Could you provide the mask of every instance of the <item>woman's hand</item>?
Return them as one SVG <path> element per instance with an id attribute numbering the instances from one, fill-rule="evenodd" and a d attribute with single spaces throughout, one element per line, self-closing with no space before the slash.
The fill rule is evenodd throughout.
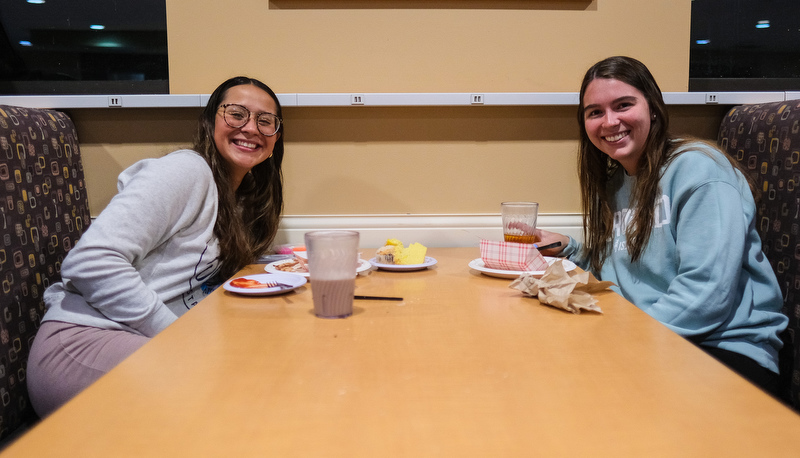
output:
<path id="1" fill-rule="evenodd" d="M 540 240 L 537 245 L 543 246 L 557 242 L 561 242 L 560 246 L 548 249 L 541 250 L 541 254 L 548 256 L 559 256 L 562 251 L 567 245 L 569 242 L 569 237 L 559 233 L 536 229 L 536 234 Z"/>

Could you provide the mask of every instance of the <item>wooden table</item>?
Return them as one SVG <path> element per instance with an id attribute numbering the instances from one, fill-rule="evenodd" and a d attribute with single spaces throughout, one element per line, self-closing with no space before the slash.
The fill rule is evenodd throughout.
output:
<path id="1" fill-rule="evenodd" d="M 103 378 L 6 449 L 2 456 L 323 457 L 440 456 L 444 457 L 577 456 L 795 456 L 800 428 L 800 417 L 753 386 L 612 292 L 598 295 L 604 313 L 572 314 L 552 308 L 507 287 L 511 280 L 487 277 L 469 269 L 467 263 L 480 255 L 477 248 L 430 249 L 439 265 L 421 272 L 373 272 L 357 279 L 356 294 L 402 296 L 403 302 L 357 301 L 354 316 L 341 320 L 320 319 L 313 316 L 310 285 L 278 297 L 240 297 L 218 290 Z M 251 266 L 245 273 L 261 272 L 261 266 Z"/>

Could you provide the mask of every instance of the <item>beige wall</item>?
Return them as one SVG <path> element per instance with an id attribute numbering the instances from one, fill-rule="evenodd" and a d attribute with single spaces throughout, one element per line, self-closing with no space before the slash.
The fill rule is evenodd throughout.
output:
<path id="1" fill-rule="evenodd" d="M 685 91 L 688 86 L 690 2 L 685 0 L 644 1 L 640 0 L 516 0 L 434 0 L 430 1 L 388 0 L 357 1 L 339 0 L 240 0 L 231 3 L 213 0 L 167 0 L 167 9 L 171 92 L 176 93 L 208 93 L 225 78 L 240 72 L 261 78 L 279 92 L 543 92 L 576 91 L 583 72 L 594 62 L 615 53 L 640 57 L 651 69 L 665 91 Z M 334 9 L 341 4 L 350 9 Z"/>
<path id="2" fill-rule="evenodd" d="M 682 0 L 647 2 L 636 0 L 557 1 L 434 1 L 238 0 L 234 3 L 202 0 L 167 0 L 171 93 L 210 93 L 219 82 L 238 73 L 260 78 L 279 93 L 364 92 L 575 92 L 586 67 L 607 55 L 626 54 L 640 58 L 649 66 L 665 91 L 686 91 L 688 79 L 689 2 Z M 574 213 L 580 211 L 575 168 L 576 128 L 574 106 L 487 107 L 387 107 L 285 108 L 285 215 L 370 214 L 458 214 L 497 213 L 502 200 L 539 200 L 542 213 Z M 199 109 L 125 109 L 121 110 L 72 110 L 81 141 L 93 214 L 98 214 L 114 193 L 117 173 L 138 159 L 160 155 L 189 144 Z M 672 107 L 675 131 L 713 138 L 724 107 Z"/>

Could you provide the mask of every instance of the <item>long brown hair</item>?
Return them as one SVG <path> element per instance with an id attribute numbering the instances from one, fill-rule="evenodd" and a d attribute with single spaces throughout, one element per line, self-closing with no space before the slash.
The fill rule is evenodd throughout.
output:
<path id="1" fill-rule="evenodd" d="M 579 152 L 579 177 L 581 186 L 584 226 L 584 249 L 593 271 L 599 271 L 608 255 L 608 246 L 613 230 L 613 215 L 609 205 L 607 185 L 610 178 L 622 166 L 591 143 L 586 130 L 584 115 L 584 96 L 588 85 L 597 78 L 615 79 L 631 85 L 643 94 L 650 110 L 651 120 L 650 129 L 636 173 L 636 182 L 632 197 L 632 207 L 636 208 L 632 222 L 626 230 L 627 247 L 632 261 L 638 260 L 649 238 L 653 224 L 656 197 L 659 191 L 659 181 L 663 167 L 670 159 L 671 154 L 668 115 L 661 91 L 647 67 L 639 61 L 630 57 L 616 56 L 601 60 L 587 71 L 582 83 L 577 117 L 580 129 Z"/>
<path id="2" fill-rule="evenodd" d="M 227 164 L 220 154 L 214 141 L 215 118 L 220 105 L 229 89 L 236 86 L 250 84 L 262 89 L 272 97 L 277 107 L 277 116 L 282 119 L 282 108 L 275 93 L 265 84 L 253 78 L 238 76 L 230 79 L 221 84 L 212 94 L 200 117 L 195 136 L 193 148 L 206 159 L 213 173 L 219 195 L 217 219 L 213 231 L 219 240 L 221 263 L 219 278 L 227 278 L 246 265 L 253 262 L 257 257 L 267 251 L 275 237 L 283 208 L 282 187 L 283 178 L 281 169 L 284 152 L 284 124 L 281 123 L 272 156 L 254 167 L 244 178 L 238 189 L 234 190 Z"/>

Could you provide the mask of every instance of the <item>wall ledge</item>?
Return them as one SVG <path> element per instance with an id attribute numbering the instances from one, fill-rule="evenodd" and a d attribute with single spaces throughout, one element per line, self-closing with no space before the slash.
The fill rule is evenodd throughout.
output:
<path id="1" fill-rule="evenodd" d="M 308 231 L 329 229 L 344 230 L 355 230 L 360 232 L 361 247 L 378 247 L 384 245 L 387 238 L 396 238 L 406 243 L 418 242 L 430 247 L 478 247 L 481 238 L 501 240 L 502 234 L 500 214 L 442 214 L 433 215 L 285 215 L 281 222 L 275 244 L 304 245 L 303 236 Z M 580 214 L 566 213 L 539 214 L 537 226 L 546 230 L 550 230 L 573 236 L 578 240 L 582 240 L 582 218 Z"/>
<path id="2" fill-rule="evenodd" d="M 518 92 L 508 93 L 475 91 L 470 93 L 304 93 L 276 94 L 283 107 L 349 107 L 378 106 L 383 107 L 430 106 L 577 106 L 579 100 L 577 92 Z M 35 108 L 58 109 L 107 108 L 107 109 L 202 107 L 209 101 L 210 94 L 110 94 L 106 95 L 0 95 L 0 104 Z M 665 102 L 669 105 L 733 105 L 753 103 L 766 103 L 800 98 L 800 93 L 796 92 L 663 92 Z"/>

